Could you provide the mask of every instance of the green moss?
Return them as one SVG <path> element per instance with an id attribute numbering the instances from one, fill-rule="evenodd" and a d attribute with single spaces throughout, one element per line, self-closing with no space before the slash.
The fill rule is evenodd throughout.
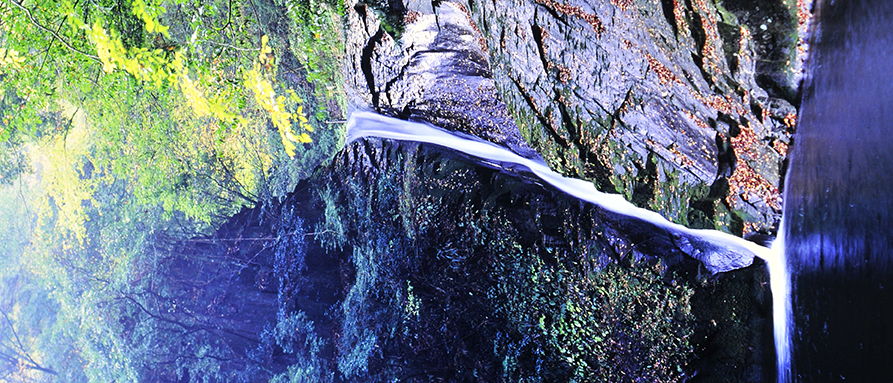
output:
<path id="1" fill-rule="evenodd" d="M 341 250 L 347 241 L 345 224 L 343 223 L 341 218 L 343 214 L 340 207 L 340 197 L 337 190 L 333 190 L 330 186 L 326 185 L 326 187 L 317 190 L 318 195 L 324 206 L 324 214 L 322 222 L 318 223 L 315 228 L 315 238 L 328 250 Z"/>
<path id="2" fill-rule="evenodd" d="M 693 291 L 689 286 L 667 283 L 661 263 L 611 264 L 604 268 L 584 270 L 585 260 L 575 261 L 565 260 L 554 266 L 538 255 L 523 252 L 515 246 L 514 251 L 502 258 L 496 268 L 508 276 L 498 288 L 499 306 L 506 310 L 511 324 L 527 337 L 543 341 L 537 363 L 548 367 L 542 378 L 548 381 L 623 381 L 628 373 L 653 382 L 675 381 L 693 351 L 688 339 L 693 332 L 689 326 L 692 319 L 689 301 Z M 522 368 L 505 372 L 513 381 L 530 379 Z M 512 366 L 517 365 L 517 358 L 509 358 Z"/>

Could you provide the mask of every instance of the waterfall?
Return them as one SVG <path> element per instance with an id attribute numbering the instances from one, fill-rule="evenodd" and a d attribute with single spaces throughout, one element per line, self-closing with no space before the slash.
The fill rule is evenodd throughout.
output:
<path id="1" fill-rule="evenodd" d="M 893 71 L 891 64 L 893 40 L 893 2 L 886 0 L 823 0 L 819 5 L 798 123 L 785 184 L 784 218 L 777 238 L 786 258 L 770 268 L 773 277 L 790 290 L 790 296 L 778 297 L 775 303 L 777 321 L 785 314 L 790 324 L 775 322 L 779 360 L 779 382 L 810 382 L 847 381 L 866 382 L 891 382 L 893 378 L 889 363 L 893 358 L 893 240 L 893 199 L 890 188 L 893 183 Z"/>
<path id="2" fill-rule="evenodd" d="M 772 243 L 771 250 L 776 254 L 767 263 L 770 275 L 770 286 L 772 298 L 774 340 L 776 352 L 776 371 L 778 383 L 790 383 L 791 343 L 790 337 L 792 308 L 791 303 L 790 276 L 785 256 L 785 243 L 784 238 L 785 228 L 784 219 L 782 219 L 776 240 Z"/>
<path id="3" fill-rule="evenodd" d="M 893 235 L 893 193 L 893 82 L 893 27 L 893 0 L 823 0 L 819 5 L 799 120 L 785 183 L 784 216 L 771 250 L 721 231 L 691 229 L 668 221 L 658 213 L 634 206 L 620 195 L 599 192 L 591 182 L 563 177 L 549 169 L 543 162 L 526 158 L 495 144 L 446 132 L 430 125 L 394 119 L 368 112 L 353 112 L 347 125 L 348 143 L 366 137 L 421 142 L 442 146 L 477 158 L 500 169 L 524 169 L 563 192 L 617 214 L 634 217 L 674 233 L 685 235 L 734 253 L 760 257 L 766 261 L 770 272 L 778 382 L 859 381 L 893 381 L 893 370 L 886 366 L 893 357 Z"/>
<path id="4" fill-rule="evenodd" d="M 523 157 L 509 150 L 494 144 L 477 139 L 462 137 L 423 123 L 411 122 L 388 117 L 369 112 L 353 112 L 347 124 L 347 143 L 367 137 L 429 143 L 441 146 L 473 156 L 499 167 L 506 168 L 519 166 L 527 169 L 545 182 L 574 197 L 600 206 L 606 210 L 625 216 L 635 217 L 672 232 L 699 240 L 733 253 L 759 257 L 770 263 L 778 262 L 774 251 L 736 236 L 715 230 L 693 229 L 671 222 L 656 212 L 634 206 L 620 195 L 604 193 L 597 190 L 591 182 L 577 179 L 567 178 L 553 171 L 543 162 Z M 727 269 L 711 269 L 709 262 L 704 263 L 711 272 L 729 271 Z M 751 263 L 738 263 L 734 267 L 745 267 Z"/>

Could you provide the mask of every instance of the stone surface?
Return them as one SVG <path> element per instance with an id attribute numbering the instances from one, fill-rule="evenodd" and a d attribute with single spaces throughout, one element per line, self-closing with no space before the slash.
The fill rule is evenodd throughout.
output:
<path id="1" fill-rule="evenodd" d="M 780 216 L 780 186 L 784 160 L 796 118 L 796 108 L 783 98 L 772 97 L 758 85 L 757 61 L 781 55 L 793 43 L 781 35 L 796 29 L 793 16 L 781 17 L 778 4 L 774 10 L 751 14 L 744 5 L 729 0 L 733 10 L 725 10 L 723 2 L 602 2 L 594 5 L 557 3 L 548 1 L 509 0 L 481 3 L 430 3 L 423 1 L 384 5 L 353 4 L 348 13 L 347 87 L 355 103 L 397 117 L 427 121 L 444 128 L 497 143 L 530 158 L 543 158 L 552 168 L 568 176 L 589 179 L 602 191 L 621 193 L 636 205 L 660 212 L 674 222 L 697 228 L 719 229 L 741 235 L 757 232 L 771 233 Z M 793 71 L 794 64 L 776 68 L 765 76 L 775 78 L 773 96 L 795 86 L 779 73 Z M 775 18 L 775 24 L 751 35 L 752 24 L 765 21 Z M 399 28 L 386 21 L 399 18 Z"/>
<path id="2" fill-rule="evenodd" d="M 568 175 L 593 180 L 601 190 L 622 193 L 639 205 L 657 210 L 677 222 L 696 227 L 718 228 L 740 234 L 769 230 L 779 217 L 779 186 L 781 169 L 795 121 L 794 107 L 776 96 L 789 95 L 794 86 L 778 76 L 787 66 L 758 64 L 791 50 L 795 42 L 778 36 L 796 30 L 795 17 L 778 18 L 765 30 L 754 31 L 752 25 L 765 23 L 768 13 L 749 13 L 748 4 L 755 9 L 761 5 L 732 1 L 734 13 L 709 0 L 670 1 L 644 0 L 583 1 L 523 0 L 469 0 L 465 5 L 482 35 L 499 91 L 528 142 L 538 150 L 552 167 Z M 760 82 L 773 85 L 772 96 L 759 86 Z M 735 15 L 749 15 L 741 25 Z M 762 69 L 762 76 L 773 81 L 757 81 Z M 763 43 L 771 37 L 775 43 Z"/>
<path id="3" fill-rule="evenodd" d="M 741 235 L 753 232 L 771 232 L 779 217 L 781 174 L 797 113 L 792 103 L 797 87 L 795 51 L 798 16 L 781 1 L 766 0 L 751 4 L 734 0 L 644 1 L 557 2 L 549 0 L 505 0 L 444 3 L 420 0 L 376 5 L 355 4 L 348 10 L 347 81 L 354 102 L 386 114 L 421 120 L 498 143 L 528 157 L 542 156 L 550 166 L 566 175 L 592 180 L 600 190 L 620 193 L 638 205 L 656 210 L 674 221 L 692 227 L 720 229 Z M 402 21 L 397 27 L 381 21 L 380 14 Z"/>
<path id="4" fill-rule="evenodd" d="M 435 9 L 430 3 L 408 2 L 400 39 L 396 40 L 385 28 L 373 7 L 361 4 L 353 6 L 348 14 L 348 31 L 346 85 L 354 104 L 369 107 L 380 113 L 409 119 L 426 121 L 449 130 L 463 133 L 505 146 L 528 158 L 539 158 L 538 154 L 524 141 L 506 107 L 499 99 L 485 54 L 481 49 L 480 36 L 473 28 L 462 6 L 452 3 L 442 3 Z"/>

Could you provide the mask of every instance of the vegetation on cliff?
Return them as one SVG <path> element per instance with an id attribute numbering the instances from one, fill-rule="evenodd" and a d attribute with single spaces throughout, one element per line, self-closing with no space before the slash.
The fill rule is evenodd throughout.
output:
<path id="1" fill-rule="evenodd" d="M 630 236 L 607 224 L 604 211 L 546 188 L 522 173 L 505 172 L 432 146 L 371 140 L 344 146 L 345 93 L 340 64 L 344 50 L 340 19 L 354 9 L 338 1 L 294 0 L 213 1 L 181 0 L 0 0 L 0 365 L 0 381 L 130 382 L 552 381 L 676 381 L 723 376 L 731 381 L 752 377 L 762 321 L 747 285 L 759 277 L 759 269 L 746 271 L 733 283 L 705 273 L 694 260 L 650 253 L 647 236 Z M 714 217 L 683 216 L 676 220 L 714 228 Z M 380 27 L 399 37 L 406 13 Z M 675 173 L 660 179 L 654 174 L 644 183 L 675 185 Z M 740 309 L 712 301 L 714 292 Z M 631 198 L 650 191 L 640 184 Z M 379 13 L 394 4 L 374 3 Z"/>
<path id="2" fill-rule="evenodd" d="M 243 348 L 236 339 L 257 337 L 266 317 L 259 309 L 258 323 L 246 323 L 223 308 L 238 307 L 240 317 L 271 301 L 253 298 L 254 284 L 237 280 L 251 258 L 240 253 L 218 254 L 214 242 L 205 239 L 245 205 L 269 204 L 286 195 L 343 144 L 343 133 L 333 121 L 343 120 L 344 100 L 337 63 L 340 52 L 337 4 L 300 1 L 250 2 L 214 1 L 35 1 L 5 0 L 0 2 L 0 177 L 3 218 L 0 264 L 2 327 L 0 346 L 0 376 L 9 381 L 174 381 L 185 376 L 201 380 L 238 370 L 246 359 L 226 354 Z M 271 238 L 256 240 L 259 249 L 270 247 Z"/>

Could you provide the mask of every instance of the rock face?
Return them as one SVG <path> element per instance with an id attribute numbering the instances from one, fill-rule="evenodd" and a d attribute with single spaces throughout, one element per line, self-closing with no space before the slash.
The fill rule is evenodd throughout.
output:
<path id="1" fill-rule="evenodd" d="M 388 115 L 421 120 L 505 146 L 529 158 L 541 158 L 564 175 L 592 180 L 601 191 L 621 193 L 630 200 L 689 227 L 718 229 L 740 234 L 770 230 L 779 217 L 781 172 L 797 113 L 791 102 L 797 81 L 788 62 L 779 62 L 796 43 L 784 36 L 797 26 L 793 14 L 756 11 L 772 3 L 776 12 L 784 1 L 737 2 L 730 0 L 568 0 L 469 0 L 459 3 L 396 0 L 377 4 L 351 3 L 347 9 L 346 82 L 354 103 Z M 348 206 L 332 226 L 360 239 L 334 241 L 354 248 L 347 264 L 358 269 L 378 261 L 393 281 L 373 288 L 358 270 L 349 291 L 380 306 L 381 314 L 402 303 L 414 318 L 434 318 L 413 328 L 396 313 L 368 326 L 391 331 L 376 338 L 391 349 L 372 348 L 361 329 L 343 329 L 339 352 L 373 358 L 368 371 L 347 369 L 347 375 L 415 376 L 417 369 L 454 373 L 439 379 L 469 380 L 485 375 L 517 382 L 535 371 L 553 371 L 550 381 L 568 381 L 584 370 L 588 379 L 607 381 L 768 381 L 764 349 L 771 336 L 766 268 L 761 264 L 707 278 L 699 274 L 682 246 L 650 241 L 653 231 L 613 225 L 603 215 L 491 169 L 472 166 L 429 146 L 370 140 L 349 145 L 331 166 L 341 170 L 323 181 L 328 193 L 345 192 L 331 206 Z M 673 319 L 686 323 L 676 329 L 656 327 L 654 333 L 675 332 L 670 338 L 643 339 L 631 334 L 657 316 L 648 314 L 598 333 L 605 323 L 623 321 L 600 312 L 588 313 L 591 323 L 566 322 L 584 316 L 568 307 L 621 307 L 630 302 L 611 299 L 636 295 L 661 298 L 651 306 L 683 304 L 693 313 Z M 685 343 L 656 345 L 663 355 L 697 355 L 687 361 L 663 359 L 654 377 L 643 367 L 644 347 L 657 339 L 683 339 Z M 650 280 L 648 274 L 625 261 L 639 257 L 665 269 L 655 272 L 663 282 L 636 292 L 635 283 L 604 291 L 616 280 Z M 399 356 L 401 348 L 422 345 L 416 366 Z M 678 283 L 694 295 L 661 295 Z M 564 282 L 564 277 L 593 289 L 584 294 Z M 593 348 L 576 351 L 564 347 L 583 342 Z M 472 333 L 469 338 L 450 338 L 455 331 Z M 375 358 L 403 361 L 404 365 L 389 365 Z M 667 365 L 685 364 L 678 374 Z M 433 339 L 456 341 L 438 346 Z"/>
<path id="2" fill-rule="evenodd" d="M 349 11 L 347 82 L 355 103 L 405 118 L 420 119 L 499 143 L 531 158 L 540 155 L 555 169 L 569 176 L 592 180 L 600 190 L 621 193 L 638 205 L 658 211 L 674 221 L 691 227 L 720 229 L 738 234 L 770 231 L 779 218 L 781 173 L 797 114 L 792 104 L 798 83 L 794 75 L 797 14 L 781 1 L 766 0 L 750 4 L 734 0 L 634 1 L 470 0 L 462 3 L 411 1 L 373 5 L 355 4 Z"/>
<path id="3" fill-rule="evenodd" d="M 479 34 L 472 29 L 469 18 L 461 6 L 451 3 L 443 3 L 435 9 L 416 4 L 402 15 L 406 23 L 400 41 L 395 40 L 371 6 L 356 4 L 348 14 L 347 69 L 345 74 L 346 88 L 351 92 L 354 103 L 372 108 L 381 113 L 408 119 L 423 120 L 452 131 L 465 133 L 506 147 L 528 158 L 540 157 L 522 138 L 515 123 L 498 96 L 485 54 L 481 49 Z"/>
<path id="4" fill-rule="evenodd" d="M 766 59 L 778 59 L 778 51 L 787 52 L 794 43 L 779 36 L 797 29 L 789 9 L 771 23 L 749 11 L 743 3 L 730 1 L 739 15 L 753 15 L 752 22 L 740 26 L 734 13 L 709 0 L 619 0 L 594 2 L 573 0 L 471 0 L 465 5 L 482 35 L 499 91 L 528 142 L 538 150 L 552 167 L 569 175 L 593 180 L 601 190 L 623 193 L 638 205 L 656 210 L 676 221 L 694 227 L 718 228 L 740 234 L 769 228 L 778 219 L 780 174 L 797 111 L 786 100 L 771 97 L 757 83 L 754 35 L 760 36 L 759 48 Z M 794 86 L 777 73 L 782 65 L 760 67 L 776 71 L 763 76 L 773 87 L 775 95 L 790 95 Z M 747 25 L 772 25 L 756 32 Z M 768 36 L 777 39 L 775 45 L 763 43 Z"/>

